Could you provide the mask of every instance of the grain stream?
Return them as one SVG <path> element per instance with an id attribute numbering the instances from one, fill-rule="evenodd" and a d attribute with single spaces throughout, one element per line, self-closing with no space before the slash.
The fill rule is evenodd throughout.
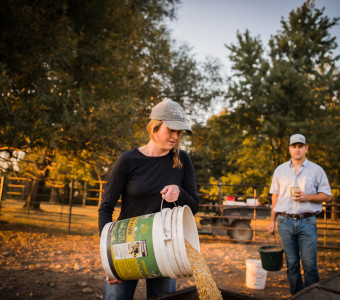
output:
<path id="1" fill-rule="evenodd" d="M 220 290 L 218 289 L 210 271 L 201 253 L 194 248 L 189 242 L 185 240 L 186 249 L 190 264 L 194 277 L 199 297 L 200 300 L 214 300 L 223 299 Z"/>

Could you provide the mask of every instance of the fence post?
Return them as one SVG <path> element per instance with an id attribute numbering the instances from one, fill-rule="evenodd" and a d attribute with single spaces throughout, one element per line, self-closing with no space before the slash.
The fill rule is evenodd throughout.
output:
<path id="1" fill-rule="evenodd" d="M 334 197 L 332 197 L 330 204 L 331 202 L 331 221 L 336 221 L 337 219 L 337 203 L 335 195 Z"/>
<path id="2" fill-rule="evenodd" d="M 87 189 L 87 181 L 84 181 L 83 192 L 83 206 L 86 206 Z"/>
<path id="3" fill-rule="evenodd" d="M 99 185 L 99 194 L 98 203 L 98 207 L 99 207 L 102 201 L 103 187 L 103 181 L 100 180 Z"/>
<path id="4" fill-rule="evenodd" d="M 0 189 L 0 216 L 1 214 L 2 199 L 3 186 L 4 184 L 4 178 L 5 177 L 1 176 Z"/>
<path id="5" fill-rule="evenodd" d="M 323 204 L 322 211 L 323 209 L 324 221 L 324 246 L 328 245 L 327 244 L 327 211 L 326 202 L 321 203 Z"/>
<path id="6" fill-rule="evenodd" d="M 257 198 L 257 194 L 256 187 L 253 187 L 254 199 L 254 241 L 256 241 L 256 217 L 257 219 L 256 212 Z"/>
<path id="7" fill-rule="evenodd" d="M 218 185 L 218 202 L 219 208 L 218 206 L 218 211 L 221 215 L 222 211 L 222 206 L 221 208 L 222 202 L 222 193 L 221 188 L 222 182 L 221 178 L 219 178 Z"/>
<path id="8" fill-rule="evenodd" d="M 72 206 L 73 190 L 73 178 L 70 183 L 70 187 L 69 202 L 69 219 L 68 230 L 68 234 L 70 234 L 71 219 L 72 211 Z"/>
<path id="9" fill-rule="evenodd" d="M 65 189 L 67 186 L 68 185 L 64 184 L 61 196 L 60 200 L 61 198 L 61 207 L 60 216 L 60 220 L 62 220 L 63 215 L 63 211 L 65 196 Z"/>

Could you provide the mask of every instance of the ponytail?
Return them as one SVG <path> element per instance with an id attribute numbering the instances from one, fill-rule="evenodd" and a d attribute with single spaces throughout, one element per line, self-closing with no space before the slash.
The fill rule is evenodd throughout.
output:
<path id="1" fill-rule="evenodd" d="M 173 159 L 174 165 L 173 163 L 173 168 L 177 168 L 179 169 L 183 167 L 183 166 L 179 157 L 179 153 L 180 149 L 179 150 L 179 145 L 177 145 L 177 150 L 175 147 L 172 149 Z"/>

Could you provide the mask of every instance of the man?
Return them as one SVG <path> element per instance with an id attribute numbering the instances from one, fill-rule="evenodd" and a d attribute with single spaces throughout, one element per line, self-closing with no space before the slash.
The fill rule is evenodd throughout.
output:
<path id="1" fill-rule="evenodd" d="M 289 151 L 291 158 L 288 162 L 282 164 L 275 169 L 272 180 L 270 191 L 272 195 L 272 205 L 271 222 L 268 229 L 270 233 L 274 233 L 276 217 L 281 240 L 287 261 L 287 273 L 291 291 L 291 294 L 295 294 L 304 288 L 319 281 L 319 276 L 317 266 L 317 238 L 316 215 L 322 211 L 322 202 L 327 202 L 331 200 L 331 189 L 326 175 L 323 169 L 318 165 L 307 160 L 306 155 L 308 148 L 305 137 L 300 134 L 295 134 L 290 137 Z M 304 271 L 304 284 L 303 282 L 300 270 L 300 257 Z"/>

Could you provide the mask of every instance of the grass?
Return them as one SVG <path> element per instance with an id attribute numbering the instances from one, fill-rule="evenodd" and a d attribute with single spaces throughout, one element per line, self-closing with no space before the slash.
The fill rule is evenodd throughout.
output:
<path id="1" fill-rule="evenodd" d="M 71 220 L 69 213 L 69 206 L 57 204 L 41 203 L 40 210 L 28 210 L 23 207 L 23 201 L 7 200 L 1 204 L 1 211 L 0 220 L 19 223 L 25 225 L 31 225 L 43 227 L 48 227 L 56 231 L 75 234 L 98 234 L 98 207 L 94 206 L 73 206 L 71 212 Z M 112 217 L 117 220 L 120 209 L 116 209 Z M 69 221 L 71 222 L 69 227 Z"/>

